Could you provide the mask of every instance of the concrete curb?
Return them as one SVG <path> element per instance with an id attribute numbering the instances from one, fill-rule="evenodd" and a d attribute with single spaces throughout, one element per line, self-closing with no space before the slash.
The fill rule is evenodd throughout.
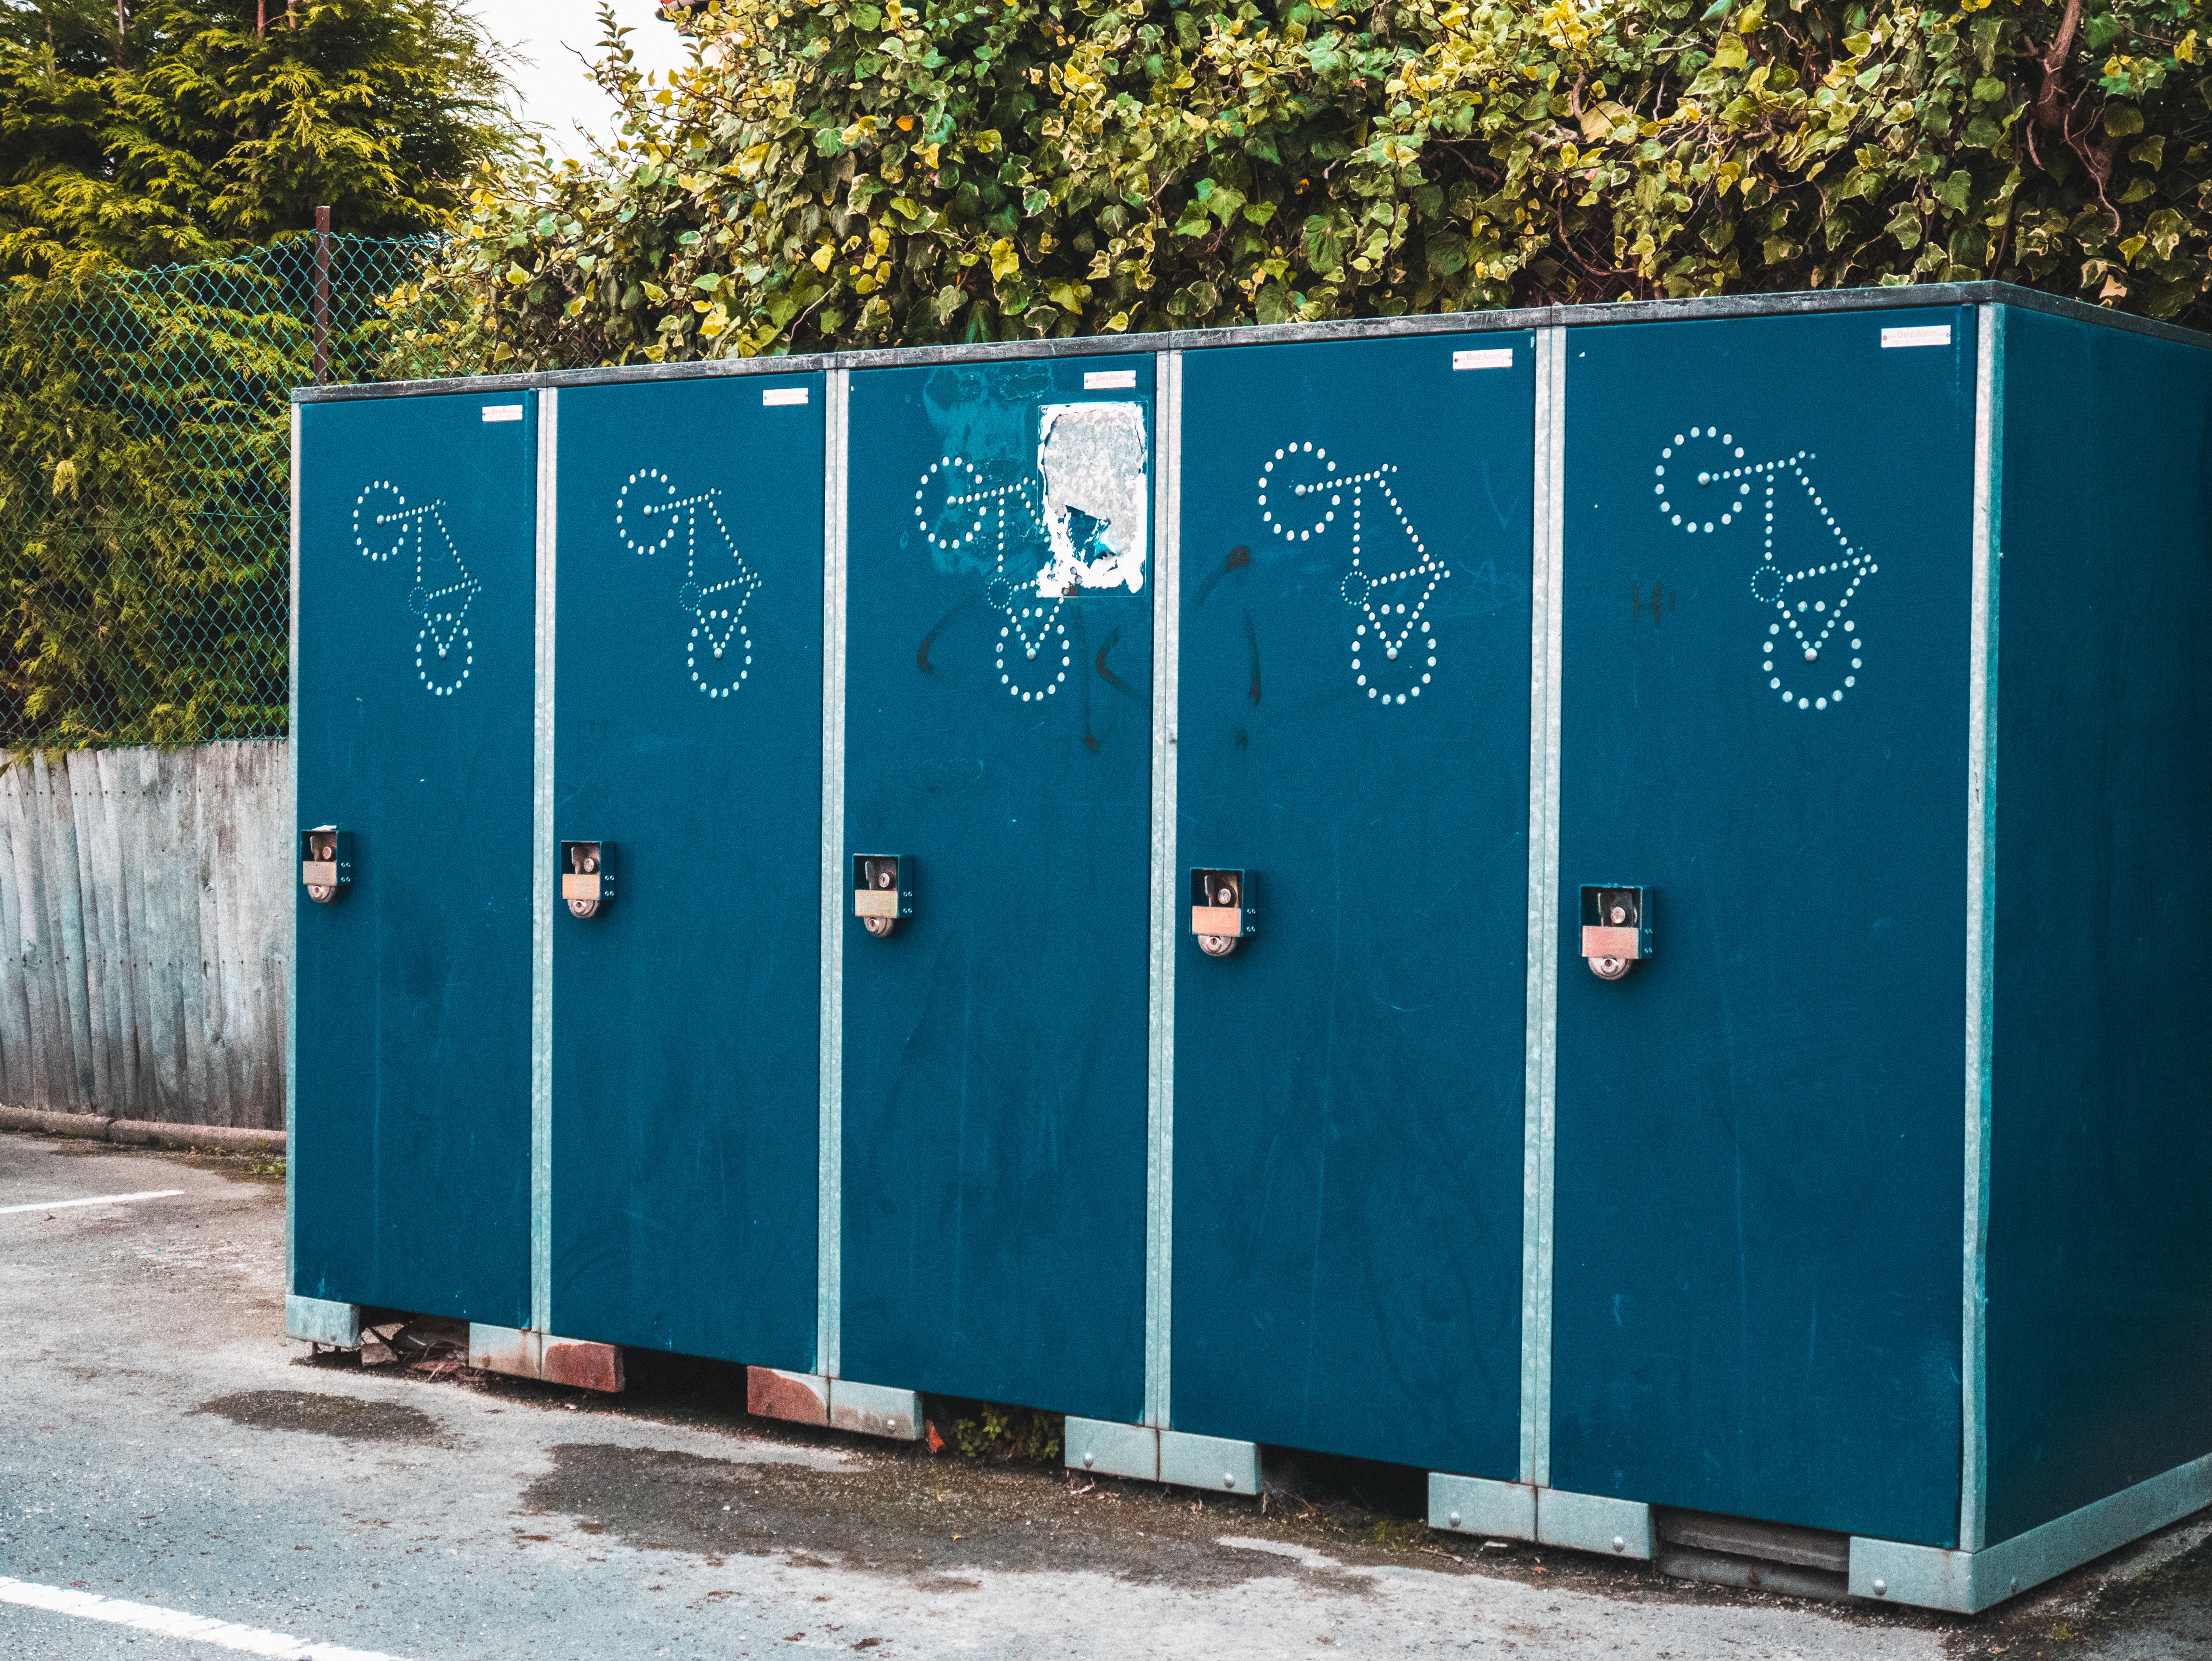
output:
<path id="1" fill-rule="evenodd" d="M 112 1141 L 118 1144 L 234 1153 L 284 1153 L 287 1145 L 286 1132 L 235 1128 L 129 1121 L 94 1115 L 66 1114 L 0 1105 L 0 1129 Z"/>

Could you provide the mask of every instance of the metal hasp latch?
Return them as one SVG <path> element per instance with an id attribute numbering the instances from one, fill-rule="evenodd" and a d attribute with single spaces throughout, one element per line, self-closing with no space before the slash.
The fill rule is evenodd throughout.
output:
<path id="1" fill-rule="evenodd" d="M 1650 923 L 1651 891 L 1643 887 L 1603 885 L 1581 887 L 1582 934 L 1581 952 L 1593 972 L 1603 980 L 1616 981 L 1625 977 L 1635 963 L 1652 956 Z"/>
<path id="2" fill-rule="evenodd" d="M 352 881 L 352 834 L 334 825 L 324 825 L 301 832 L 301 879 L 310 899 L 318 904 L 331 904 Z"/>
<path id="3" fill-rule="evenodd" d="M 611 869 L 612 844 L 601 841 L 567 841 L 561 843 L 560 891 L 572 915 L 580 919 L 592 917 L 615 897 Z"/>
<path id="4" fill-rule="evenodd" d="M 1195 869 L 1191 870 L 1192 931 L 1202 952 L 1219 958 L 1233 953 L 1242 940 L 1256 934 L 1256 913 L 1250 901 L 1249 873 L 1241 869 Z"/>
<path id="5" fill-rule="evenodd" d="M 866 855 L 853 856 L 854 915 L 860 919 L 868 934 L 879 938 L 890 937 L 900 921 L 913 916 L 913 860 L 911 856 Z"/>

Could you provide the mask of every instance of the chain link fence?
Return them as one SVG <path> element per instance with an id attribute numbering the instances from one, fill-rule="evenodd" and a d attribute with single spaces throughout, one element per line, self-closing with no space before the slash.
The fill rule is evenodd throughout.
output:
<path id="1" fill-rule="evenodd" d="M 305 381 L 386 379 L 396 336 L 389 297 L 416 282 L 435 244 L 338 236 L 293 238 L 234 259 L 18 287 L 0 301 L 0 751 L 187 743 L 284 735 L 289 718 L 289 389 Z"/>

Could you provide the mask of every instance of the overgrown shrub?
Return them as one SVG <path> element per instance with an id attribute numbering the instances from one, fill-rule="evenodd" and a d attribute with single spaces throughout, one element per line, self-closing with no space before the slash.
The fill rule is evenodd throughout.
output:
<path id="1" fill-rule="evenodd" d="M 416 329 L 414 347 L 451 369 L 577 364 L 1715 293 L 1996 277 L 2192 324 L 2208 317 L 2208 100 L 2198 30 L 2205 0 L 1960 0 L 1948 6 L 1804 0 L 1555 0 L 1549 4 L 1441 0 L 722 0 L 701 19 L 702 54 L 664 86 L 640 75 L 613 25 L 599 76 L 623 103 L 621 135 L 587 164 L 534 162 L 482 192 L 434 286 L 467 298 L 475 322 Z"/>
<path id="2" fill-rule="evenodd" d="M 0 289 L 0 747 L 185 742 L 282 734 L 289 716 L 289 389 L 313 377 L 315 268 L 310 245 L 295 240 L 234 259 L 149 271 L 108 271 Z M 386 352 L 392 326 L 379 301 L 428 257 L 428 244 L 334 238 L 325 284 L 327 356 L 331 379 L 355 380 Z"/>
<path id="3" fill-rule="evenodd" d="M 399 237 L 432 233 L 462 201 L 471 173 L 513 149 L 512 123 L 502 109 L 498 52 L 465 9 L 423 0 L 7 0 L 0 13 L 0 277 L 46 277 L 118 265 L 143 267 L 230 257 L 310 226 L 315 205 L 331 205 L 339 228 L 356 234 Z"/>

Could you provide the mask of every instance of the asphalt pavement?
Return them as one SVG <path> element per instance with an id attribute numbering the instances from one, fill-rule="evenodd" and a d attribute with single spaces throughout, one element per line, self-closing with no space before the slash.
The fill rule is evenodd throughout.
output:
<path id="1" fill-rule="evenodd" d="M 1325 1471 L 1260 1502 L 1080 1477 L 1034 1463 L 867 1442 L 748 1418 L 740 1369 L 633 1356 L 631 1390 L 610 1398 L 516 1381 L 369 1369 L 283 1338 L 283 1190 L 268 1165 L 0 1133 L 0 1657 L 203 1661 L 227 1653 L 447 1661 L 477 1658 L 980 1657 L 1599 1657 L 1632 1661 L 1886 1661 L 1988 1655 L 2141 1661 L 2212 1655 L 2212 1514 L 2203 1514 L 1978 1620 L 1693 1586 L 1620 1562 L 1431 1535 L 1389 1474 Z"/>

